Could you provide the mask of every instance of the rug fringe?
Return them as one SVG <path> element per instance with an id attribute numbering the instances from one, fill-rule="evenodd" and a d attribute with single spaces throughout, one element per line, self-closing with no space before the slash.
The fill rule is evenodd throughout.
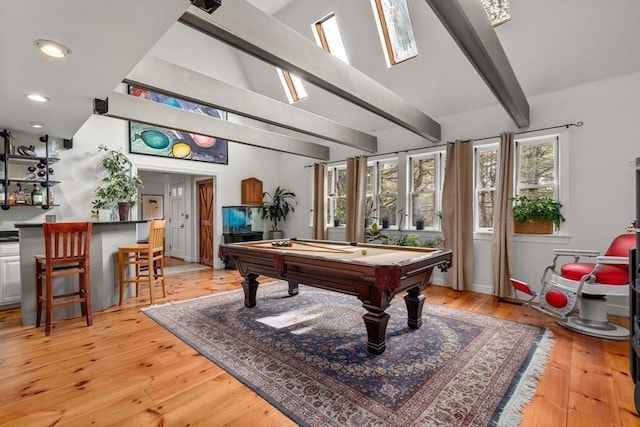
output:
<path id="1" fill-rule="evenodd" d="M 529 365 L 522 375 L 514 391 L 511 399 L 504 408 L 500 417 L 495 425 L 497 427 L 510 427 L 520 425 L 523 419 L 523 409 L 533 398 L 536 392 L 538 380 L 544 371 L 548 362 L 550 353 L 554 345 L 554 339 L 552 331 L 545 328 L 545 332 L 542 335 L 531 358 Z"/>

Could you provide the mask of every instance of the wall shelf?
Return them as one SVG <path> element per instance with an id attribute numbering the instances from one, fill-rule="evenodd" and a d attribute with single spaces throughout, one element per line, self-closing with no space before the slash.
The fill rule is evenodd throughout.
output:
<path id="1" fill-rule="evenodd" d="M 0 155 L 0 161 L 2 165 L 2 175 L 0 182 L 4 189 L 4 198 L 0 200 L 0 209 L 7 210 L 13 207 L 22 207 L 39 208 L 46 210 L 59 205 L 46 203 L 52 200 L 50 192 L 50 188 L 61 182 L 59 181 L 50 179 L 49 165 L 53 164 L 59 161 L 59 157 L 49 157 L 49 138 L 47 134 L 38 139 L 45 144 L 45 156 L 31 156 L 12 153 L 11 132 L 4 128 L 0 133 L 0 135 L 3 139 L 3 151 Z M 26 204 L 22 203 L 9 204 L 10 185 L 17 185 L 22 186 L 23 184 L 28 185 L 39 185 L 43 194 L 43 203 L 39 205 Z M 9 176 L 9 164 L 30 164 L 36 164 L 38 171 L 44 171 L 44 176 L 41 176 L 36 179 L 16 178 Z"/>

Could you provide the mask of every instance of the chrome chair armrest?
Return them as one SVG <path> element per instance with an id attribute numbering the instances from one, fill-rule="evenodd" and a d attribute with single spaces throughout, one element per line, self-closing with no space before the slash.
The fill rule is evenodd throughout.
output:
<path id="1" fill-rule="evenodd" d="M 627 257 L 609 256 L 598 256 L 596 259 L 596 263 L 599 264 L 616 264 L 625 265 L 629 263 L 629 258 Z"/>
<path id="2" fill-rule="evenodd" d="M 557 256 L 588 257 L 596 257 L 600 255 L 600 251 L 594 250 L 589 250 L 567 249 L 554 249 L 553 254 Z"/>

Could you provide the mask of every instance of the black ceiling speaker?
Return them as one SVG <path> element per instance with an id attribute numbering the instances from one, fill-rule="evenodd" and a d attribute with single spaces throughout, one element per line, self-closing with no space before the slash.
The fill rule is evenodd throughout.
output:
<path id="1" fill-rule="evenodd" d="M 222 0 L 190 0 L 193 5 L 198 7 L 210 14 L 214 12 L 217 8 L 221 6 Z"/>
<path id="2" fill-rule="evenodd" d="M 108 98 L 104 100 L 102 100 L 95 98 L 94 101 L 94 113 L 97 114 L 103 115 L 107 113 L 108 111 Z"/>

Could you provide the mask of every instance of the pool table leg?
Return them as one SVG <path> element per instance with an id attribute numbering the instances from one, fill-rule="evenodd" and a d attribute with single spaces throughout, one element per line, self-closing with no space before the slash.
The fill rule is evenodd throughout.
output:
<path id="1" fill-rule="evenodd" d="M 363 318 L 366 326 L 368 338 L 367 351 L 376 355 L 382 354 L 386 348 L 386 343 L 385 338 L 387 325 L 390 315 L 382 311 L 370 311 L 363 316 Z"/>
<path id="2" fill-rule="evenodd" d="M 293 296 L 298 295 L 299 291 L 298 282 L 290 281 L 288 281 L 288 294 L 289 296 Z"/>
<path id="3" fill-rule="evenodd" d="M 416 286 L 416 287 L 409 289 L 407 294 L 404 298 L 407 309 L 408 318 L 407 322 L 409 327 L 413 329 L 418 329 L 422 324 L 422 312 L 425 300 L 425 298 L 422 294 L 422 290 L 420 286 Z"/>
<path id="4" fill-rule="evenodd" d="M 251 308 L 256 306 L 256 296 L 259 283 L 257 280 L 258 274 L 249 273 L 243 278 L 242 285 L 244 292 L 245 297 L 244 302 L 245 307 Z"/>

